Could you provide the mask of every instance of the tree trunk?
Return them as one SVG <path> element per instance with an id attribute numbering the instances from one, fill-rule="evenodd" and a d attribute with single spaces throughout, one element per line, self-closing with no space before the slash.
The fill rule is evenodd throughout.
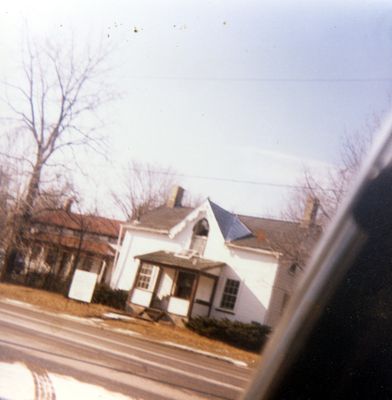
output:
<path id="1" fill-rule="evenodd" d="M 39 187 L 40 183 L 43 164 L 39 156 L 34 166 L 31 177 L 29 183 L 24 203 L 23 202 L 21 213 L 23 223 L 30 223 L 32 215 L 34 205 L 39 193 Z"/>
<path id="2" fill-rule="evenodd" d="M 38 156 L 30 178 L 27 191 L 25 198 L 22 202 L 20 209 L 15 211 L 14 220 L 14 229 L 9 238 L 1 271 L 0 272 L 0 281 L 5 280 L 7 272 L 13 270 L 13 254 L 21 251 L 23 242 L 23 233 L 29 231 L 32 219 L 34 203 L 38 196 L 39 192 L 39 187 L 43 164 L 40 156 Z"/>

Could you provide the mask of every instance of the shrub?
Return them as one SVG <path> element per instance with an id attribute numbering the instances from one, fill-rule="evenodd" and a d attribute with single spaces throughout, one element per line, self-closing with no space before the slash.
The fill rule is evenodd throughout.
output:
<path id="1" fill-rule="evenodd" d="M 254 322 L 250 323 L 245 323 L 237 321 L 232 321 L 228 319 L 217 319 L 198 316 L 189 320 L 186 324 L 187 328 L 203 336 L 219 340 L 239 348 L 252 351 L 260 351 L 266 342 L 271 331 L 270 327 L 266 325 L 262 325 Z"/>
<path id="2" fill-rule="evenodd" d="M 93 295 L 92 302 L 101 304 L 109 306 L 115 308 L 123 310 L 125 309 L 126 302 L 128 294 L 128 291 L 122 290 L 115 290 L 104 284 L 97 284 Z"/>
<path id="3" fill-rule="evenodd" d="M 18 275 L 14 274 L 8 277 L 7 281 L 12 283 L 35 288 L 63 294 L 63 295 L 67 295 L 68 289 L 68 282 L 62 280 L 56 275 L 52 273 L 46 273 L 35 271 L 30 271 L 27 273 Z"/>
<path id="4" fill-rule="evenodd" d="M 51 273 L 43 274 L 44 278 L 42 284 L 42 289 L 54 292 L 60 293 L 66 296 L 68 295 L 69 283 L 67 280 L 64 280 L 60 278 L 55 274 Z"/>

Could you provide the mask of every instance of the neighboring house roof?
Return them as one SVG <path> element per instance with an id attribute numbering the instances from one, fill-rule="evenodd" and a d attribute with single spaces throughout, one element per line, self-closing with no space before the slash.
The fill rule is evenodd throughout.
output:
<path id="1" fill-rule="evenodd" d="M 71 249 L 79 249 L 85 252 L 107 256 L 114 256 L 115 250 L 111 244 L 100 241 L 95 241 L 87 240 L 83 239 L 82 241 L 77 237 L 57 235 L 41 233 L 39 234 L 35 234 L 33 238 L 35 242 L 42 242 Z"/>
<path id="2" fill-rule="evenodd" d="M 164 251 L 155 252 L 137 256 L 136 258 L 146 262 L 175 267 L 181 267 L 186 269 L 202 271 L 208 272 L 208 270 L 219 267 L 223 267 L 225 264 L 221 262 L 214 261 L 199 257 L 195 256 L 190 257 L 182 255 L 175 253 Z"/>
<path id="3" fill-rule="evenodd" d="M 109 236 L 114 238 L 118 237 L 122 221 L 93 215 L 85 215 L 66 211 L 62 209 L 60 210 L 56 210 L 44 211 L 35 216 L 33 222 L 45 225 L 49 225 L 56 226 L 60 228 L 65 228 L 78 231 L 82 231 L 100 235 Z"/>
<path id="4" fill-rule="evenodd" d="M 281 251 L 293 250 L 292 248 L 301 242 L 302 246 L 305 251 L 310 249 L 318 238 L 322 229 L 318 226 L 313 226 L 309 228 L 302 227 L 300 223 L 296 222 L 256 217 L 239 215 L 239 219 L 252 231 L 252 236 L 230 242 L 236 246 L 266 250 Z"/>

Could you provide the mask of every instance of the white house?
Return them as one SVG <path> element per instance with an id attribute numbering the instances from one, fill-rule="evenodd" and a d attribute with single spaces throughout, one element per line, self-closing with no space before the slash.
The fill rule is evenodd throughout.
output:
<path id="1" fill-rule="evenodd" d="M 308 248 L 314 241 L 318 229 L 314 229 L 315 203 L 310 205 L 314 208 L 306 214 L 309 220 L 298 223 L 253 217 L 233 215 L 208 199 L 197 208 L 181 207 L 183 189 L 177 186 L 165 206 L 160 207 L 123 226 L 121 251 L 117 255 L 111 281 L 111 287 L 130 291 L 128 303 L 130 310 L 139 314 L 155 312 L 156 318 L 166 317 L 187 319 L 198 315 L 275 325 L 291 293 L 298 270 L 298 262 L 293 258 L 294 251 L 284 250 L 294 246 L 290 241 L 294 238 L 296 247 Z"/>

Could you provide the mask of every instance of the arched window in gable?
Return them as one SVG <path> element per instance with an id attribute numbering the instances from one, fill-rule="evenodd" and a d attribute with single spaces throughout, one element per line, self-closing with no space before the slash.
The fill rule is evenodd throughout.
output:
<path id="1" fill-rule="evenodd" d="M 196 251 L 199 255 L 203 255 L 207 240 L 209 232 L 209 224 L 207 220 L 208 219 L 203 218 L 196 223 L 193 228 L 193 233 L 190 245 L 190 249 Z"/>
<path id="2" fill-rule="evenodd" d="M 295 275 L 299 268 L 299 265 L 297 263 L 293 263 L 293 265 L 292 263 L 288 270 L 289 274 L 294 275 Z"/>

